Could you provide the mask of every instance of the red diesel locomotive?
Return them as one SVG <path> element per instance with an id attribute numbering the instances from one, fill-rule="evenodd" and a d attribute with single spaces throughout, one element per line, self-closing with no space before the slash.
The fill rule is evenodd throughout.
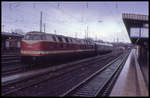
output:
<path id="1" fill-rule="evenodd" d="M 96 53 L 95 50 L 95 46 L 94 41 L 91 40 L 79 39 L 65 36 L 52 34 L 41 32 L 36 31 L 32 31 L 27 33 L 22 41 L 21 53 L 22 57 L 22 61 L 25 63 L 33 62 L 36 63 L 36 62 L 40 63 L 40 62 L 42 63 L 46 61 L 51 61 L 55 60 L 71 58 L 71 57 L 85 55 L 94 55 Z"/>

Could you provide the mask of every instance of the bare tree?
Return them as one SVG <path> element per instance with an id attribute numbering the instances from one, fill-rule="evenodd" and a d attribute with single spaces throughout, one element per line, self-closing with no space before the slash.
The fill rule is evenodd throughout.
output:
<path id="1" fill-rule="evenodd" d="M 24 33 L 22 29 L 15 29 L 13 30 L 12 31 L 12 32 L 23 35 L 25 34 L 25 31 Z"/>

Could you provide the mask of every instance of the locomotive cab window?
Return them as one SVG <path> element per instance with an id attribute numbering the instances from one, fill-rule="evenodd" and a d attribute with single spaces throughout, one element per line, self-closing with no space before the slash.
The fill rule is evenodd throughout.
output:
<path id="1" fill-rule="evenodd" d="M 24 39 L 27 40 L 44 40 L 45 38 L 45 36 L 44 35 L 34 34 L 27 34 Z"/>
<path id="2" fill-rule="evenodd" d="M 32 38 L 33 37 L 29 34 L 25 35 L 24 39 L 27 40 L 31 40 Z"/>
<path id="3" fill-rule="evenodd" d="M 31 40 L 41 40 L 42 38 L 42 36 L 40 35 L 33 35 L 33 39 Z"/>

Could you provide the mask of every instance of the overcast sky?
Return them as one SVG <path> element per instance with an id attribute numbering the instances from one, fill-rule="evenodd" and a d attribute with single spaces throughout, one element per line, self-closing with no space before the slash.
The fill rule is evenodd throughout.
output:
<path id="1" fill-rule="evenodd" d="M 85 36 L 85 29 L 86 31 L 88 26 L 88 30 L 89 34 L 88 36 L 94 39 L 101 39 L 105 41 L 109 41 L 111 42 L 117 39 L 118 36 L 119 41 L 124 42 L 129 42 L 129 40 L 125 26 L 122 20 L 122 13 L 131 13 L 148 15 L 148 2 L 95 2 L 83 2 L 79 1 L 81 2 L 2 2 L 2 25 L 4 25 L 3 30 L 9 32 L 10 32 L 15 29 L 20 29 L 24 31 L 24 32 L 35 31 L 39 31 L 40 29 L 40 13 L 42 10 L 43 14 L 43 21 L 46 25 L 46 32 L 49 33 L 54 33 L 58 34 L 70 36 L 74 37 L 76 36 L 79 38 L 84 38 Z"/>

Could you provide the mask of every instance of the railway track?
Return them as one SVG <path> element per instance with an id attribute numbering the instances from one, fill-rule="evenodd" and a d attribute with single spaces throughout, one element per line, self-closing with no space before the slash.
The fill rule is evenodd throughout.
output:
<path id="1" fill-rule="evenodd" d="M 20 55 L 14 55 L 16 54 L 12 55 L 2 55 L 2 60 L 1 64 L 4 66 L 12 65 L 13 64 L 20 63 L 21 62 L 21 58 Z"/>
<path id="2" fill-rule="evenodd" d="M 122 69 L 125 62 L 129 54 L 128 52 L 128 54 L 120 56 L 121 57 L 118 57 L 116 61 L 111 62 L 101 69 L 97 71 L 87 78 L 83 80 L 83 81 L 76 85 L 72 88 L 68 90 L 68 91 L 61 95 L 59 96 L 78 96 L 89 97 L 104 96 L 108 96 L 110 92 L 111 88 L 112 90 L 112 85 L 115 81 L 121 70 Z"/>
<path id="3" fill-rule="evenodd" d="M 98 64 L 96 63 L 100 62 L 106 64 L 106 62 L 110 61 L 115 58 L 119 55 L 121 54 L 119 53 L 114 56 L 111 53 L 111 57 L 110 54 L 106 56 L 103 56 L 91 59 L 86 61 L 87 60 L 73 64 L 66 64 L 68 65 L 63 64 L 63 66 L 59 66 L 51 69 L 51 71 L 46 72 L 43 74 L 37 75 L 39 76 L 30 77 L 27 79 L 25 79 L 21 81 L 3 84 L 2 85 L 2 94 L 3 96 L 10 95 L 15 95 L 17 96 L 18 94 L 25 95 L 22 92 L 28 91 L 27 92 L 33 87 L 34 89 L 34 85 L 36 88 L 36 86 L 44 83 L 50 80 L 52 82 L 56 85 L 53 85 L 55 89 L 54 91 L 52 89 L 54 88 L 52 87 L 50 91 L 53 92 L 54 92 L 56 90 L 57 86 L 64 85 L 62 84 L 64 79 L 66 79 L 66 77 L 72 73 L 73 75 L 76 72 L 80 72 L 78 71 L 80 68 L 80 71 L 84 70 L 88 68 L 88 72 L 87 70 L 86 73 L 80 74 L 83 75 L 87 74 L 86 78 L 89 74 L 93 73 L 94 69 L 97 68 Z M 53 93 L 48 93 L 44 92 L 47 94 L 45 95 L 50 94 L 55 95 L 55 93 L 51 94 Z M 58 82 L 62 82 L 59 84 L 55 84 L 56 83 Z M 90 67 L 92 70 L 91 72 L 89 69 Z M 92 68 L 91 65 L 96 65 L 92 67 L 94 68 Z M 57 93 L 56 96 L 60 94 L 58 93 Z M 80 81 L 84 79 L 79 79 Z M 34 94 L 30 93 L 29 96 L 30 94 L 34 95 L 35 93 Z M 90 63 L 86 63 L 88 62 L 90 61 Z M 70 89 L 69 85 L 67 88 L 69 87 Z M 62 90 L 61 94 L 63 92 Z M 42 92 L 41 96 L 43 94 Z M 44 91 L 46 90 L 42 90 Z M 38 94 L 40 94 L 39 92 Z M 91 66 L 88 66 L 89 65 Z M 60 78 L 62 79 L 59 79 Z M 54 82 L 55 81 L 57 82 Z M 36 93 L 36 90 L 35 91 Z M 21 93 L 18 93 L 19 92 Z"/>
<path id="4" fill-rule="evenodd" d="M 8 76 L 19 73 L 23 71 L 23 68 L 21 64 L 20 63 L 20 67 L 16 67 L 11 69 L 2 71 L 2 77 Z"/>
<path id="5" fill-rule="evenodd" d="M 10 75 L 15 74 L 22 71 L 23 67 L 22 69 L 21 59 L 20 55 L 16 54 L 8 54 L 10 55 L 6 54 L 8 55 L 2 55 L 2 63 L 1 61 L 2 67 L 2 74 L 1 72 L 2 76 L 2 77 Z"/>

